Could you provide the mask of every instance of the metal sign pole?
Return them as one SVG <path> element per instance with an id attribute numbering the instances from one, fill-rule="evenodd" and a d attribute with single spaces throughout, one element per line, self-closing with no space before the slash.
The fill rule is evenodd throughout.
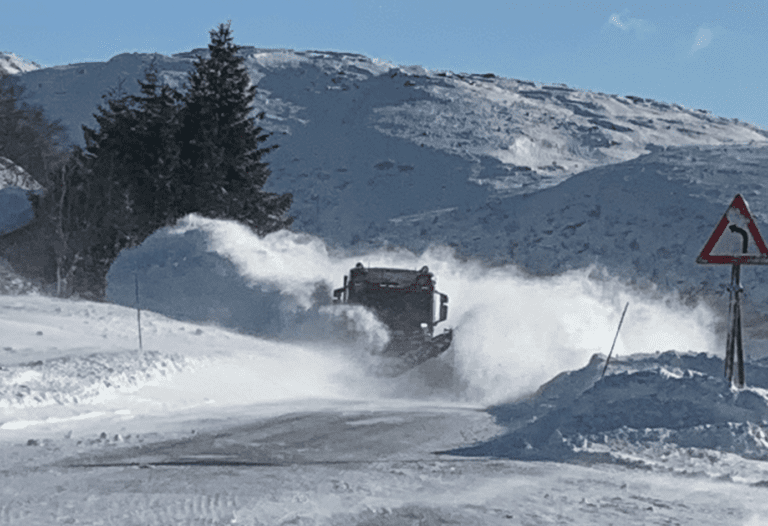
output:
<path id="1" fill-rule="evenodd" d="M 740 265 L 735 265 L 735 283 L 736 287 L 735 296 L 735 317 L 734 315 L 735 347 L 736 353 L 735 358 L 738 365 L 738 377 L 737 386 L 742 389 L 745 384 L 744 355 L 742 343 L 741 305 L 741 298 L 743 290 L 740 281 Z"/>
<path id="2" fill-rule="evenodd" d="M 737 372 L 738 376 L 735 383 L 739 387 L 743 387 L 745 383 L 744 362 L 744 357 L 742 341 L 741 320 L 741 294 L 743 291 L 740 281 L 740 264 L 733 264 L 732 269 L 730 290 L 729 313 L 729 321 L 730 325 L 726 343 L 725 376 L 731 383 L 734 383 L 734 361 L 737 365 Z"/>
<path id="3" fill-rule="evenodd" d="M 731 282 L 730 287 L 728 287 L 730 295 L 729 299 L 728 322 L 729 326 L 728 329 L 726 345 L 726 353 L 724 363 L 724 377 L 730 382 L 732 382 L 733 374 L 733 364 L 734 326 L 735 284 L 736 270 L 739 265 L 732 265 Z"/>

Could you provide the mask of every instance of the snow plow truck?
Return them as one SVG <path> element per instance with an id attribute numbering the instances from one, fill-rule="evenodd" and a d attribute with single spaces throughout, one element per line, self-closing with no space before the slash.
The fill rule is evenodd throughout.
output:
<path id="1" fill-rule="evenodd" d="M 344 287 L 333 290 L 334 304 L 360 305 L 372 311 L 388 329 L 390 337 L 389 343 L 380 353 L 380 364 L 377 368 L 377 374 L 384 376 L 397 376 L 446 351 L 450 346 L 453 334 L 451 329 L 447 329 L 435 336 L 435 326 L 446 320 L 448 312 L 448 296 L 435 290 L 435 278 L 426 265 L 419 270 L 387 268 L 367 268 L 359 262 L 344 279 Z"/>

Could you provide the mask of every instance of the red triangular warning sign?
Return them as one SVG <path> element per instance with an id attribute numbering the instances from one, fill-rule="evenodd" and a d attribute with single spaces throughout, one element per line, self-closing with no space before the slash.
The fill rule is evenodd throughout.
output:
<path id="1" fill-rule="evenodd" d="M 751 215 L 746 202 L 741 195 L 737 194 L 702 250 L 696 261 L 703 264 L 768 264 L 768 249 Z"/>

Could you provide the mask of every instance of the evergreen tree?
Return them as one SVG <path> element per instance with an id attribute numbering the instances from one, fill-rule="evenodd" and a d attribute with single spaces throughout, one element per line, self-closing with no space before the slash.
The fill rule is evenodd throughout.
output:
<path id="1" fill-rule="evenodd" d="M 144 81 L 139 81 L 142 95 L 132 98 L 137 107 L 138 117 L 134 133 L 135 141 L 139 144 L 141 156 L 137 165 L 136 176 L 130 189 L 131 203 L 134 216 L 151 229 L 150 233 L 159 227 L 171 224 L 180 218 L 177 190 L 180 166 L 180 149 L 178 138 L 180 111 L 183 99 L 181 94 L 171 87 L 159 81 L 156 65 L 153 61 L 146 72 Z M 146 233 L 140 224 L 135 226 L 142 236 Z"/>
<path id="2" fill-rule="evenodd" d="M 58 121 L 48 121 L 40 107 L 30 105 L 24 99 L 25 89 L 16 76 L 0 72 L 0 157 L 8 158 L 21 167 L 40 183 L 44 184 L 43 180 L 47 172 L 67 157 L 63 145 L 66 141 L 65 127 Z"/>
<path id="3" fill-rule="evenodd" d="M 176 138 L 181 95 L 170 87 L 159 83 L 156 66 L 152 62 L 145 72 L 145 79 L 139 81 L 140 96 L 127 95 L 121 85 L 107 94 L 94 117 L 98 125 L 95 129 L 83 126 L 85 150 L 75 149 L 68 165 L 56 175 L 55 185 L 42 206 L 53 221 L 51 228 L 56 232 L 57 290 L 63 295 L 74 291 L 87 297 L 102 298 L 106 288 L 106 275 L 112 263 L 122 249 L 138 245 L 158 228 L 170 224 L 180 217 L 172 211 L 173 181 L 178 172 L 179 146 Z"/>
<path id="4" fill-rule="evenodd" d="M 223 24 L 211 32 L 210 57 L 195 60 L 185 95 L 161 83 L 154 63 L 150 64 L 140 85 L 140 95 L 127 95 L 121 85 L 107 94 L 94 117 L 98 125 L 93 129 L 83 126 L 85 149 L 75 148 L 65 166 L 51 171 L 46 195 L 33 199 L 37 218 L 46 237 L 52 239 L 56 271 L 57 290 L 62 296 L 74 293 L 98 299 L 104 297 L 108 268 L 122 249 L 138 245 L 154 231 L 194 212 L 210 217 L 233 219 L 246 223 L 260 236 L 287 226 L 292 220 L 285 215 L 292 201 L 291 194 L 279 195 L 262 191 L 270 172 L 262 157 L 274 147 L 261 147 L 268 138 L 251 115 L 256 88 L 250 81 L 242 58 L 237 55 L 239 47 L 233 44 L 229 24 Z"/>
<path id="5" fill-rule="evenodd" d="M 260 159 L 274 147 L 261 147 L 270 135 L 263 132 L 251 115 L 256 90 L 247 73 L 243 58 L 237 54 L 241 47 L 234 44 L 229 22 L 210 32 L 209 57 L 198 56 L 194 63 L 194 70 L 190 73 L 179 135 L 181 147 L 180 211 L 184 213 L 197 212 L 210 217 L 235 219 L 245 223 L 262 235 L 288 226 L 291 222 L 285 215 L 292 201 L 291 194 L 277 195 L 262 191 L 270 172 L 267 165 Z"/>
<path id="6" fill-rule="evenodd" d="M 55 278 L 57 294 L 66 296 L 77 293 L 83 296 L 98 299 L 103 297 L 106 286 L 106 275 L 111 264 L 122 249 L 136 245 L 165 223 L 157 217 L 154 205 L 160 185 L 156 182 L 154 162 L 160 156 L 156 151 L 163 146 L 155 142 L 151 127 L 160 121 L 149 123 L 145 115 L 143 97 L 126 95 L 121 85 L 106 95 L 95 116 L 98 126 L 94 129 L 83 126 L 86 149 L 74 148 L 67 162 L 49 174 L 44 195 L 31 198 L 37 219 L 51 238 L 56 268 Z M 151 68 L 147 75 L 151 82 L 154 72 Z M 174 130 L 172 118 L 167 126 Z"/>
<path id="7" fill-rule="evenodd" d="M 86 150 L 90 156 L 95 173 L 113 179 L 125 198 L 124 228 L 129 246 L 140 243 L 156 229 L 174 222 L 181 216 L 177 211 L 176 181 L 179 171 L 178 120 L 182 97 L 177 91 L 159 82 L 157 69 L 153 61 L 146 70 L 144 80 L 139 80 L 140 96 L 127 95 L 120 89 L 111 92 L 95 117 L 99 126 L 97 131 L 84 127 Z"/>

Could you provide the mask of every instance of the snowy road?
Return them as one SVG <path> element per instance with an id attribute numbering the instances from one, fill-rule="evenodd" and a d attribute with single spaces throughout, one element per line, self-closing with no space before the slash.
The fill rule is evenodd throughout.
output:
<path id="1" fill-rule="evenodd" d="M 446 387 L 429 387 L 429 373 L 384 380 L 367 377 L 349 356 L 318 346 L 271 342 L 211 326 L 175 321 L 147 311 L 142 318 L 145 351 L 136 351 L 136 311 L 115 305 L 51 299 L 39 296 L 0 296 L 0 524 L 188 525 L 199 524 L 401 525 L 474 524 L 758 524 L 768 513 L 765 463 L 726 453 L 708 455 L 679 449 L 661 450 L 651 461 L 633 462 L 625 448 L 622 462 L 539 462 L 449 455 L 446 451 L 491 440 L 505 432 L 484 409 L 489 403 L 468 398 L 489 376 L 457 377 L 452 389 L 471 379 L 480 382 L 451 394 Z M 655 378 L 658 385 L 678 386 L 675 376 L 646 373 L 626 378 Z M 593 374 L 587 369 L 565 378 L 565 388 Z M 494 386 L 510 380 L 494 376 Z"/>
<path id="2" fill-rule="evenodd" d="M 338 403 L 325 407 L 268 417 L 247 417 L 248 410 L 214 419 L 177 421 L 172 431 L 161 425 L 162 432 L 127 436 L 58 437 L 45 440 L 35 447 L 17 443 L 3 445 L 0 524 L 119 524 L 123 525 L 200 524 L 331 524 L 335 525 L 466 524 L 761 524 L 759 517 L 768 517 L 764 488 L 701 477 L 651 473 L 614 465 L 579 466 L 561 463 L 459 458 L 434 452 L 486 437 L 498 431 L 485 414 L 471 409 L 436 407 L 380 407 Z"/>

